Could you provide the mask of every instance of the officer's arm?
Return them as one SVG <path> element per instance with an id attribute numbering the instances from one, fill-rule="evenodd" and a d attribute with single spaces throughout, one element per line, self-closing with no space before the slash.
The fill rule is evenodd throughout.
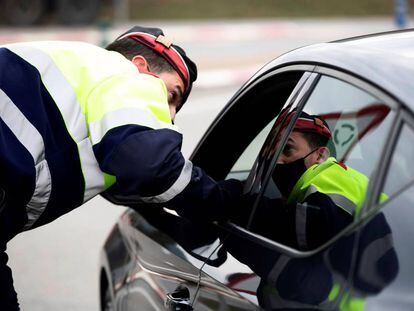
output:
<path id="1" fill-rule="evenodd" d="M 93 145 L 93 149 L 101 170 L 107 178 L 106 186 L 112 186 L 107 190 L 106 197 L 116 203 L 127 205 L 139 203 L 169 204 L 168 206 L 184 212 L 190 209 L 197 209 L 194 216 L 192 211 L 188 212 L 191 216 L 200 217 L 201 211 L 206 211 L 206 216 L 224 216 L 223 207 L 228 205 L 242 191 L 239 183 L 234 181 L 224 182 L 217 182 L 208 177 L 200 168 L 194 167 L 190 161 L 184 159 L 181 153 L 182 135 L 175 130 L 172 124 L 167 99 L 167 91 L 162 80 L 149 75 L 133 73 L 111 77 L 101 82 L 88 97 L 88 104 L 86 110 L 90 135 Z M 212 209 L 216 209 L 216 213 L 211 213 Z"/>
<path id="2" fill-rule="evenodd" d="M 132 205 L 139 203 L 162 204 L 184 214 L 189 217 L 213 220 L 227 218 L 227 213 L 240 196 L 242 189 L 240 182 L 233 180 L 217 182 L 205 174 L 202 169 L 193 166 L 191 162 L 185 159 L 181 153 L 182 135 L 171 129 L 160 129 L 156 130 L 136 125 L 127 125 L 113 129 L 107 133 L 100 143 L 94 146 L 94 150 L 102 170 L 107 173 L 116 177 L 116 183 L 106 192 L 105 196 L 112 201 L 119 204 Z"/>

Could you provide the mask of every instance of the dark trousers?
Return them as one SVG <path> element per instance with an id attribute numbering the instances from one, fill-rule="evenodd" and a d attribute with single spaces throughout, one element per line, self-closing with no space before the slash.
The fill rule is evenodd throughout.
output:
<path id="1" fill-rule="evenodd" d="M 12 273 L 11 269 L 7 265 L 8 257 L 5 251 L 7 246 L 3 243 L 0 248 L 0 310 L 9 311 L 19 310 L 19 306 L 17 298 L 17 294 L 14 289 L 13 282 Z"/>
<path id="2" fill-rule="evenodd" d="M 26 221 L 27 217 L 24 207 L 9 206 L 6 201 L 4 192 L 0 187 L 0 311 L 11 311 L 20 310 L 16 291 L 14 290 L 12 273 L 11 269 L 7 266 L 8 258 L 6 251 L 7 242 L 13 238 L 17 234 L 21 232 Z"/>

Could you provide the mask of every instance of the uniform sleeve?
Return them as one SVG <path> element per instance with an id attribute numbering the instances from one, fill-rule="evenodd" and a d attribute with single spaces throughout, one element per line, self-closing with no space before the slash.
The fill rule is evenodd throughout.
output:
<path id="1" fill-rule="evenodd" d="M 108 133 L 113 129 L 124 126 L 138 126 L 151 129 L 173 128 L 168 105 L 167 91 L 163 81 L 150 75 L 136 73 L 134 74 L 124 74 L 111 77 L 99 83 L 88 96 L 87 104 L 84 110 L 88 127 L 90 138 L 94 146 L 102 142 L 104 136 L 112 136 L 113 133 Z M 117 143 L 116 138 L 125 138 L 125 136 L 120 136 L 116 132 L 116 137 L 112 139 L 112 142 Z M 127 133 L 131 133 L 129 127 Z"/>
<path id="2" fill-rule="evenodd" d="M 358 248 L 358 254 L 356 259 L 357 267 L 355 274 L 353 278 L 355 288 L 366 294 L 378 294 L 386 287 L 395 280 L 399 272 L 399 262 L 397 253 L 394 245 L 392 231 L 383 213 L 378 213 L 364 226 L 360 232 Z"/>
<path id="3" fill-rule="evenodd" d="M 313 249 L 323 244 L 333 237 L 347 226 L 353 222 L 353 216 L 335 204 L 331 198 L 327 195 L 319 192 L 315 192 L 307 197 L 305 201 L 300 204 L 296 204 L 295 218 L 296 226 L 296 239 L 300 248 L 307 249 Z"/>
<path id="4" fill-rule="evenodd" d="M 285 200 L 279 199 L 262 199 L 255 213 L 251 228 L 251 230 L 271 239 L 281 243 L 298 249 L 305 250 L 313 249 L 323 244 L 353 221 L 353 217 L 334 203 L 330 197 L 322 193 L 316 192 L 307 197 L 305 201 L 301 203 L 288 204 Z M 244 220 L 238 219 L 239 224 Z"/>
<path id="5" fill-rule="evenodd" d="M 112 78 L 102 83 L 90 97 L 90 103 L 88 107 L 88 122 L 95 155 L 101 170 L 108 176 L 113 176 L 113 182 L 108 188 L 104 196 L 114 203 L 133 206 L 138 203 L 155 204 L 162 204 L 186 214 L 191 217 L 207 217 L 220 218 L 225 217 L 228 204 L 237 198 L 241 192 L 241 185 L 238 181 L 217 182 L 209 177 L 200 169 L 184 158 L 181 152 L 182 135 L 175 130 L 171 122 L 166 93 L 164 84 L 157 78 L 145 75 L 136 75 L 140 78 L 120 76 Z M 188 211 L 195 208 L 198 212 Z"/>
<path id="6" fill-rule="evenodd" d="M 169 129 L 154 130 L 146 128 L 129 126 L 115 129 L 96 148 L 96 153 L 103 170 L 116 177 L 117 182 L 105 193 L 105 197 L 115 203 L 133 206 L 138 203 L 155 204 L 162 204 L 167 207 L 174 209 L 186 216 L 192 218 L 215 220 L 224 219 L 241 194 L 242 188 L 240 181 L 233 180 L 217 182 L 211 178 L 201 169 L 195 166 L 189 161 L 184 158 L 180 150 L 182 139 L 181 134 Z M 125 137 L 112 152 L 106 153 L 105 148 L 110 152 L 112 144 L 111 140 L 116 136 Z"/>

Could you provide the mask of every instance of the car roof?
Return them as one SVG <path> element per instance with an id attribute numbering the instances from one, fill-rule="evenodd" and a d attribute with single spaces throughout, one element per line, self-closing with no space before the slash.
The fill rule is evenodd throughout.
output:
<path id="1" fill-rule="evenodd" d="M 371 82 L 382 88 L 411 109 L 414 109 L 413 96 L 414 98 L 414 29 L 409 30 L 381 33 L 324 43 L 311 45 L 297 49 L 282 55 L 263 67 L 258 73 L 259 75 L 273 68 L 291 64 L 317 64 L 326 66 L 339 68 L 343 71 L 347 71 Z"/>

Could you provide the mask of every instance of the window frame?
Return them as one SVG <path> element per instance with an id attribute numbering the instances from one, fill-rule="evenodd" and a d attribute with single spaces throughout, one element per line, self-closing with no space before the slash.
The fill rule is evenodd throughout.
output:
<path id="1" fill-rule="evenodd" d="M 363 211 L 366 212 L 363 216 L 361 221 L 365 221 L 373 217 L 381 209 L 387 205 L 387 203 L 383 204 L 383 203 L 378 202 L 378 198 L 383 191 L 396 145 L 397 145 L 400 139 L 403 128 L 407 126 L 414 131 L 414 113 L 404 106 L 400 106 L 397 111 L 394 123 L 394 125 L 388 138 L 389 143 L 385 148 L 383 160 L 378 168 L 378 177 L 375 184 L 373 185 L 372 194 L 367 203 L 367 208 Z M 392 200 L 395 197 L 399 196 L 397 195 L 390 199 Z"/>
<path id="2" fill-rule="evenodd" d="M 229 127 L 226 118 L 232 118 L 233 114 L 237 116 L 237 112 L 232 109 L 241 105 L 239 104 L 245 102 L 245 96 L 250 96 L 254 88 L 259 85 L 270 79 L 277 79 L 278 75 L 291 73 L 292 75 L 296 73 L 301 74 L 292 90 L 287 97 L 288 100 L 292 95 L 292 93 L 296 88 L 298 83 L 303 79 L 303 75 L 307 72 L 312 72 L 316 66 L 312 65 L 290 65 L 284 67 L 278 68 L 268 71 L 257 77 L 238 90 L 228 103 L 218 115 L 200 141 L 189 158 L 196 165 L 203 168 L 207 173 L 210 176 L 215 179 L 220 180 L 224 179 L 233 166 L 237 159 L 228 167 L 228 171 L 224 173 L 223 169 L 212 166 L 211 163 L 214 162 L 214 156 L 212 162 L 211 157 L 212 149 L 211 145 L 215 146 L 219 145 L 213 137 L 218 135 L 216 134 L 221 132 L 220 129 L 225 123 L 225 127 Z M 222 161 L 220 161 L 219 165 L 223 165 Z M 244 152 L 240 151 L 239 156 Z M 214 163 L 217 167 L 217 162 Z M 256 133 L 259 134 L 260 130 Z M 249 145 L 248 143 L 245 147 Z"/>
<path id="3" fill-rule="evenodd" d="M 387 140 L 390 144 L 385 144 L 380 151 L 383 161 L 380 161 L 376 166 L 367 189 L 366 200 L 361 210 L 360 217 L 356 219 L 348 226 L 322 245 L 312 250 L 306 251 L 301 251 L 269 239 L 233 223 L 229 222 L 223 226 L 232 233 L 238 235 L 275 250 L 293 258 L 303 258 L 312 256 L 323 251 L 328 248 L 343 236 L 355 230 L 370 217 L 376 213 L 378 209 L 372 207 L 376 205 L 376 199 L 381 191 L 385 178 L 386 169 L 391 160 L 392 150 L 398 140 L 402 119 L 406 120 L 410 115 L 410 120 L 414 126 L 414 120 L 411 113 L 407 111 L 401 112 L 401 103 L 389 93 L 361 77 L 340 70 L 335 68 L 320 66 L 315 66 L 313 73 L 316 74 L 315 81 L 317 82 L 322 75 L 337 79 L 354 86 L 376 97 L 391 108 L 395 113 L 394 121 L 387 133 Z M 282 143 L 279 148 L 275 153 L 274 157 L 264 180 L 264 184 L 268 184 L 272 169 L 276 161 L 292 130 L 294 123 L 300 114 L 296 114 L 287 128 L 285 135 L 282 139 Z M 298 101 L 297 108 L 301 112 L 306 105 L 306 101 L 318 83 L 312 83 L 307 90 L 302 89 L 300 94 L 296 100 Z M 263 186 L 258 197 L 254 203 L 252 215 L 264 192 L 265 186 Z"/>
<path id="4" fill-rule="evenodd" d="M 309 73 L 307 78 L 302 85 L 296 87 L 288 99 L 284 106 L 297 107 L 298 111 L 302 111 L 305 102 L 308 98 L 319 80 L 319 76 L 315 73 Z M 283 148 L 279 148 L 275 153 L 270 163 L 269 168 L 265 173 L 264 178 L 262 184 L 267 185 L 271 177 L 272 172 L 278 158 L 282 152 Z M 280 141 L 280 146 L 284 146 L 286 143 L 296 121 L 300 116 L 297 112 L 292 118 L 286 128 L 286 132 L 282 137 Z M 252 212 L 248 221 L 248 226 L 249 228 L 253 217 L 255 213 L 260 201 L 264 194 L 266 186 L 262 186 L 258 195 L 254 203 L 252 208 Z M 247 185 L 251 190 L 253 185 Z M 274 139 L 270 139 L 270 143 L 272 143 Z M 259 166 L 257 169 L 260 170 Z M 295 91 L 297 92 L 293 93 Z"/>
<path id="5" fill-rule="evenodd" d="M 292 72 L 296 71 L 305 73 L 306 72 L 312 72 L 316 70 L 316 65 L 311 65 L 304 64 L 302 65 L 292 65 L 274 69 L 270 71 L 268 71 L 261 75 L 251 82 L 244 85 L 236 92 L 215 119 L 210 126 L 207 131 L 194 150 L 191 157 L 195 156 L 199 151 L 200 148 L 208 138 L 208 137 L 215 129 L 218 123 L 222 120 L 224 116 L 233 106 L 237 104 L 241 97 L 242 97 L 258 84 L 259 84 L 265 80 L 282 73 L 291 71 Z"/>

